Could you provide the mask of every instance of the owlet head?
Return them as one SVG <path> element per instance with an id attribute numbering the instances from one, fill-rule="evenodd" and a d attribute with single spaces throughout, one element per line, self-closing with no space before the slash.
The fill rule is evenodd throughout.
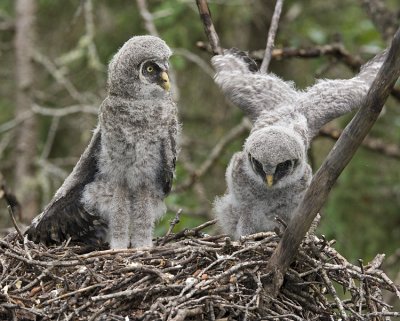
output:
<path id="1" fill-rule="evenodd" d="M 111 94 L 133 96 L 142 90 L 147 86 L 152 90 L 155 88 L 159 88 L 163 90 L 169 90 L 170 86 L 168 74 L 168 60 L 172 53 L 170 49 L 162 39 L 152 36 L 136 36 L 129 39 L 114 56 L 109 64 L 108 73 L 108 87 Z"/>
<path id="2" fill-rule="evenodd" d="M 303 167 L 305 162 L 305 149 L 304 145 L 294 132 L 290 131 L 285 128 L 272 126 L 272 127 L 265 128 L 252 132 L 245 143 L 244 149 L 248 156 L 248 160 L 253 172 L 261 178 L 265 183 L 267 187 L 277 186 L 282 187 L 299 178 L 298 176 L 302 174 Z"/>

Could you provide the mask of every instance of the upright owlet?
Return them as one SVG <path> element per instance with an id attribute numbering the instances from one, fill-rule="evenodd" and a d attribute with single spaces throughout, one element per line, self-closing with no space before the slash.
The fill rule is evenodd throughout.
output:
<path id="1" fill-rule="evenodd" d="M 253 123 L 253 128 L 241 151 L 233 155 L 226 172 L 227 190 L 225 195 L 215 201 L 214 210 L 224 231 L 235 238 L 245 235 L 263 231 L 269 231 L 279 227 L 276 217 L 288 222 L 310 183 L 312 172 L 307 160 L 307 151 L 313 138 L 324 124 L 359 107 L 385 57 L 385 53 L 379 55 L 363 66 L 359 74 L 349 80 L 320 80 L 313 86 L 304 91 L 297 91 L 292 84 L 284 81 L 272 74 L 266 74 L 259 72 L 256 64 L 243 53 L 236 50 L 228 50 L 224 54 L 212 57 L 212 63 L 216 71 L 215 80 L 227 98 L 245 112 Z"/>
<path id="2" fill-rule="evenodd" d="M 88 146 L 71 173 L 57 192 L 51 202 L 39 216 L 34 219 L 26 234 L 31 240 L 47 243 L 59 242 L 70 237 L 74 240 L 84 242 L 107 241 L 112 249 L 120 248 L 152 246 L 152 232 L 155 221 L 165 213 L 164 197 L 170 192 L 177 154 L 177 138 L 179 130 L 176 106 L 169 92 L 168 61 L 172 52 L 163 40 L 152 36 L 136 36 L 127 41 L 111 60 L 108 70 L 108 95 L 101 105 L 99 113 L 99 123 Z"/>

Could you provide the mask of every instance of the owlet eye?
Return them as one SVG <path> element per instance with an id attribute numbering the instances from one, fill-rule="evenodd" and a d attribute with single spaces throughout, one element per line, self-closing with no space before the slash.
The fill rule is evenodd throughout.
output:
<path id="1" fill-rule="evenodd" d="M 147 66 L 146 70 L 148 71 L 146 72 L 152 73 L 154 70 L 153 66 Z"/>

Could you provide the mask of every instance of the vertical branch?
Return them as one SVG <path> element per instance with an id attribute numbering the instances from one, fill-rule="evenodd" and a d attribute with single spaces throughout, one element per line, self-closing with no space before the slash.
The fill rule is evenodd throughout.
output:
<path id="1" fill-rule="evenodd" d="M 148 11 L 146 0 L 136 0 L 138 8 L 139 8 L 139 12 L 143 20 L 145 25 L 145 29 L 152 35 L 155 36 L 159 36 L 158 32 L 154 24 L 152 14 Z"/>
<path id="2" fill-rule="evenodd" d="M 271 60 L 272 55 L 272 51 L 274 47 L 274 42 L 276 34 L 278 27 L 280 17 L 283 5 L 283 0 L 277 0 L 276 3 L 268 34 L 267 42 L 263 60 L 261 65 L 260 70 L 262 73 L 266 73 L 268 69 L 269 64 Z"/>
<path id="3" fill-rule="evenodd" d="M 220 42 L 211 18 L 211 14 L 208 5 L 207 0 L 196 0 L 196 3 L 198 7 L 199 14 L 204 26 L 204 29 L 208 39 L 211 46 L 212 51 L 215 55 L 220 54 L 222 54 L 222 50 L 220 46 Z"/>
<path id="4" fill-rule="evenodd" d="M 89 66 L 97 70 L 103 71 L 104 67 L 100 61 L 98 54 L 97 49 L 94 42 L 95 30 L 94 18 L 93 9 L 93 5 L 92 0 L 86 0 L 83 5 L 84 7 L 85 24 L 86 30 L 86 35 L 88 39 L 88 50 Z"/>
<path id="5" fill-rule="evenodd" d="M 267 285 L 267 290 L 276 295 L 283 281 L 283 277 L 294 258 L 301 242 L 311 225 L 313 220 L 327 198 L 330 191 L 336 180 L 345 167 L 349 162 L 378 117 L 385 102 L 394 84 L 400 75 L 400 29 L 398 29 L 392 43 L 385 60 L 361 105 L 362 106 L 352 120 L 344 130 L 343 133 L 313 178 L 310 185 L 305 194 L 303 200 L 296 210 L 281 240 L 273 254 L 268 264 L 268 269 L 272 272 L 273 278 L 271 284 Z"/>
<path id="6" fill-rule="evenodd" d="M 34 69 L 32 61 L 35 34 L 34 33 L 34 23 L 36 11 L 36 0 L 15 0 L 16 21 L 15 48 L 16 61 L 15 70 L 16 92 L 15 100 L 16 104 L 15 113 L 15 118 L 20 118 L 22 114 L 30 111 L 33 100 Z M 15 165 L 15 185 L 21 195 L 22 208 L 24 209 L 25 219 L 29 220 L 37 214 L 38 206 L 36 196 L 33 191 L 26 191 L 26 182 L 32 178 L 34 172 L 33 165 L 33 160 L 36 156 L 37 136 L 37 117 L 31 117 L 26 119 L 22 125 L 18 127 L 16 142 Z"/>

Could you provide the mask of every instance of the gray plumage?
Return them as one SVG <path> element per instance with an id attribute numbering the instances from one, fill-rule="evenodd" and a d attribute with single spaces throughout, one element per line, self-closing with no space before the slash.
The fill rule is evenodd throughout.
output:
<path id="1" fill-rule="evenodd" d="M 233 49 L 212 58 L 212 63 L 216 71 L 215 81 L 229 100 L 240 108 L 253 121 L 253 128 L 241 151 L 233 155 L 226 172 L 227 194 L 215 200 L 214 209 L 223 230 L 234 238 L 263 231 L 270 231 L 282 226 L 275 220 L 275 216 L 288 223 L 310 183 L 312 172 L 307 160 L 307 153 L 312 139 L 323 125 L 336 118 L 359 107 L 362 99 L 366 94 L 385 57 L 384 51 L 362 67 L 360 73 L 351 79 L 343 80 L 320 80 L 313 86 L 303 91 L 296 90 L 291 82 L 286 82 L 272 74 L 264 74 L 256 71 L 255 63 L 242 52 Z"/>
<path id="2" fill-rule="evenodd" d="M 168 62 L 171 52 L 163 40 L 150 36 L 136 36 L 127 41 L 110 62 L 108 72 L 108 95 L 101 105 L 99 115 L 99 125 L 95 130 L 90 143 L 73 170 L 47 207 L 32 223 L 27 232 L 29 239 L 46 243 L 60 242 L 70 237 L 75 241 L 89 243 L 107 241 L 112 249 L 119 248 L 152 246 L 152 232 L 155 221 L 165 213 L 164 197 L 170 192 L 177 153 L 176 143 L 179 129 L 176 106 L 169 93 Z"/>

